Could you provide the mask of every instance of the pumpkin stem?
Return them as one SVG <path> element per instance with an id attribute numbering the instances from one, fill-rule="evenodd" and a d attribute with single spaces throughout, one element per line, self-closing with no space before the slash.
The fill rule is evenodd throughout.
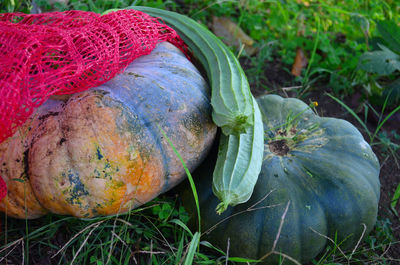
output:
<path id="1" fill-rule="evenodd" d="M 289 146 L 288 145 L 286 140 L 284 139 L 280 140 L 277 140 L 270 142 L 268 146 L 269 146 L 269 150 L 273 153 L 280 156 L 285 156 L 290 150 Z"/>

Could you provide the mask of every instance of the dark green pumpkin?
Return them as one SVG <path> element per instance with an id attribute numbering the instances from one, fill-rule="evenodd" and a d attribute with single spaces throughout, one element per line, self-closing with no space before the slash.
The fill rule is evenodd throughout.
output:
<path id="1" fill-rule="evenodd" d="M 201 210 L 202 232 L 206 233 L 204 238 L 222 249 L 226 251 L 229 238 L 229 256 L 237 256 L 261 260 L 271 250 L 284 215 L 284 221 L 275 250 L 289 256 L 302 263 L 309 261 L 318 255 L 328 244 L 328 237 L 341 244 L 341 248 L 346 249 L 354 247 L 362 235 L 366 235 L 373 227 L 376 221 L 380 191 L 379 174 L 379 164 L 375 155 L 358 130 L 348 122 L 340 119 L 319 117 L 303 102 L 297 99 L 285 99 L 275 95 L 268 95 L 257 99 L 263 116 L 265 135 L 265 149 L 262 170 L 252 196 L 248 202 L 229 208 L 223 215 L 217 215 L 215 211 L 218 202 L 211 189 L 214 157 L 205 162 L 195 175 Z M 196 212 L 193 202 L 191 191 L 187 190 L 183 195 L 185 207 L 195 218 Z M 269 264 L 278 263 L 283 257 L 274 253 L 262 261 Z"/>

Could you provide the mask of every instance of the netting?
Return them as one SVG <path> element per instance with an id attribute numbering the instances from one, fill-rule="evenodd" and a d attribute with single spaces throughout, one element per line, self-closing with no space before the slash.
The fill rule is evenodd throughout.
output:
<path id="1" fill-rule="evenodd" d="M 122 71 L 136 58 L 142 55 L 149 54 L 160 41 L 169 41 L 185 52 L 185 45 L 174 30 L 164 24 L 158 19 L 141 12 L 133 10 L 120 10 L 102 16 L 92 12 L 77 11 L 57 12 L 38 14 L 8 13 L 0 14 L 0 143 L 13 134 L 17 128 L 25 122 L 35 109 L 48 99 L 52 95 L 57 95 L 74 93 L 98 86 L 109 80 Z M 4 181 L 0 180 L 0 200 L 4 194 Z"/>

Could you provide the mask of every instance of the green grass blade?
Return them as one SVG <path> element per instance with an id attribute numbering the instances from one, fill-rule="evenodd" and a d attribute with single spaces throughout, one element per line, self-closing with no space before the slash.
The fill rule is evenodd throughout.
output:
<path id="1" fill-rule="evenodd" d="M 399 183 L 395 191 L 391 201 L 391 207 L 395 214 L 398 215 L 398 213 L 395 209 L 400 198 L 400 183 Z"/>
<path id="2" fill-rule="evenodd" d="M 161 132 L 166 139 L 167 141 L 182 164 L 186 173 L 188 177 L 193 194 L 195 200 L 198 218 L 198 232 L 202 231 L 201 230 L 201 223 L 200 210 L 198 196 L 197 192 L 193 178 L 182 157 L 179 153 L 175 147 L 172 142 L 166 134 L 164 130 L 159 126 L 158 126 Z"/>
<path id="3" fill-rule="evenodd" d="M 212 245 L 210 242 L 206 241 L 201 241 L 200 243 L 201 245 L 211 249 L 218 252 L 222 255 L 226 255 L 226 253 L 220 249 Z"/>
<path id="4" fill-rule="evenodd" d="M 238 257 L 229 257 L 228 260 L 233 262 L 246 263 L 246 264 L 253 263 L 262 262 L 259 260 L 250 259 Z"/>
<path id="5" fill-rule="evenodd" d="M 180 241 L 176 254 L 175 264 L 179 264 L 182 257 L 184 245 L 184 239 L 185 237 L 183 233 Z"/>
<path id="6" fill-rule="evenodd" d="M 186 231 L 187 231 L 190 236 L 193 237 L 193 233 L 190 230 L 181 220 L 177 219 L 174 219 L 169 222 L 174 223 L 181 227 Z"/>
<path id="7" fill-rule="evenodd" d="M 320 30 L 320 19 L 318 15 L 315 16 L 315 17 L 317 24 L 317 32 L 312 52 L 311 57 L 306 70 L 305 77 L 305 85 L 307 85 L 309 78 L 309 73 L 312 65 L 315 59 L 315 55 L 318 47 L 319 42 Z"/>
<path id="8" fill-rule="evenodd" d="M 199 244 L 200 238 L 200 233 L 198 232 L 196 232 L 193 237 L 191 243 L 190 243 L 188 252 L 185 260 L 184 265 L 191 265 L 193 262 L 194 255 Z"/>
<path id="9" fill-rule="evenodd" d="M 368 128 L 365 123 L 361 120 L 355 112 L 342 101 L 339 99 L 328 93 L 326 94 L 338 103 L 344 108 L 357 120 L 367 133 L 370 138 L 370 142 L 372 142 L 372 138 L 371 134 L 368 129 Z"/>
<path id="10" fill-rule="evenodd" d="M 399 106 L 396 108 L 387 115 L 383 121 L 379 123 L 376 129 L 371 141 L 373 140 L 383 125 L 390 117 L 400 110 L 400 106 Z"/>

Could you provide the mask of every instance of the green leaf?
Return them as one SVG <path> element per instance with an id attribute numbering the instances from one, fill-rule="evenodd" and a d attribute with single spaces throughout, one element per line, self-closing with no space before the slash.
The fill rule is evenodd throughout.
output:
<path id="1" fill-rule="evenodd" d="M 388 20 L 384 20 L 386 21 L 381 21 L 377 22 L 377 28 L 380 34 L 388 44 L 389 48 L 396 52 L 400 54 L 400 28 L 394 21 Z"/>
<path id="2" fill-rule="evenodd" d="M 212 245 L 210 242 L 206 241 L 201 241 L 200 244 L 201 245 L 214 250 L 218 252 L 222 255 L 226 255 L 225 252 L 218 248 Z"/>
<path id="3" fill-rule="evenodd" d="M 387 75 L 392 73 L 396 70 L 400 70 L 400 56 L 389 49 L 382 45 L 378 45 L 381 49 L 380 51 L 376 51 L 364 53 L 360 58 L 360 63 L 359 67 L 364 70 L 371 73 L 375 73 L 381 75 Z"/>
<path id="4" fill-rule="evenodd" d="M 327 95 L 338 103 L 350 113 L 360 124 L 363 127 L 370 138 L 370 141 L 372 141 L 372 136 L 368 128 L 364 122 L 359 118 L 357 114 L 342 101 L 339 99 L 328 93 L 327 94 Z"/>
<path id="5" fill-rule="evenodd" d="M 252 263 L 262 262 L 259 260 L 249 259 L 237 257 L 229 257 L 228 260 L 234 262 L 247 263 L 247 264 L 251 262 Z"/>

